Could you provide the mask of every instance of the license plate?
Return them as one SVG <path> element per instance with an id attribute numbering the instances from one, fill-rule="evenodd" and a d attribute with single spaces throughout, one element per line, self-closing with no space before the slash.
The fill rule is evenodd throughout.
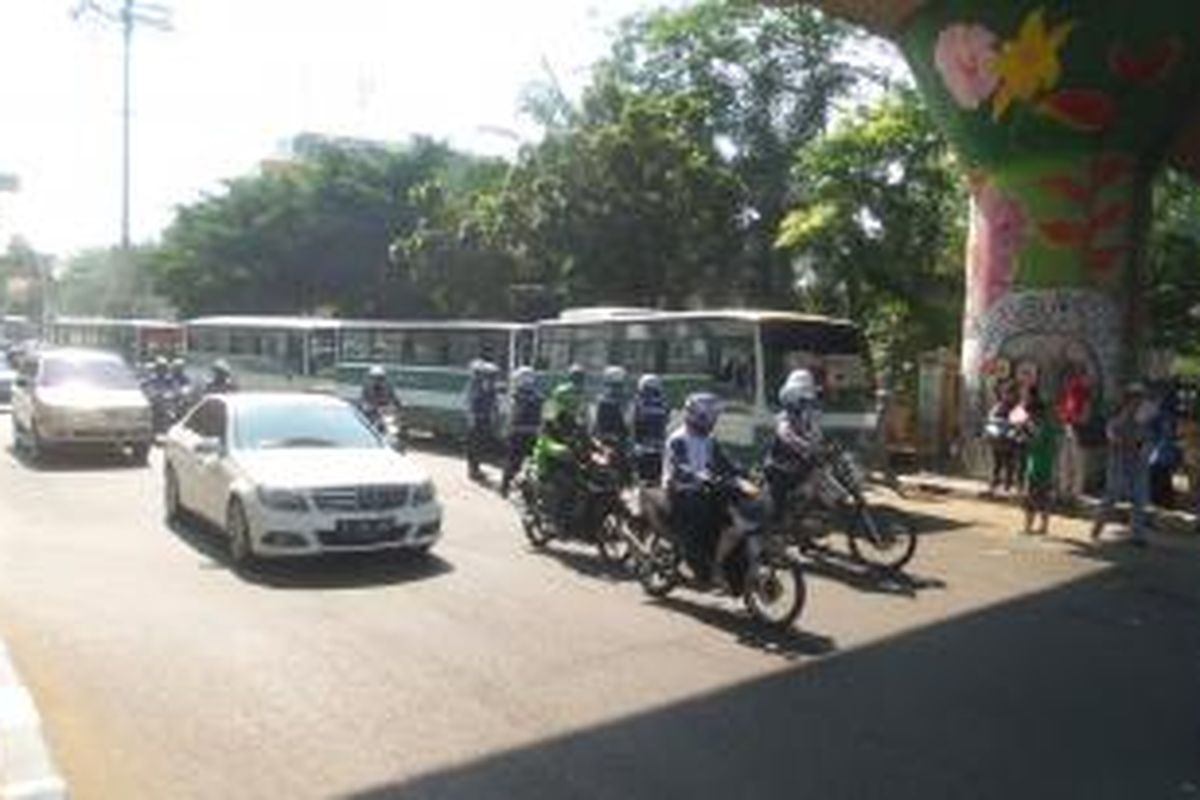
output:
<path id="1" fill-rule="evenodd" d="M 365 518 L 361 519 L 349 519 L 337 520 L 336 529 L 338 533 L 349 534 L 376 534 L 387 533 L 393 529 L 394 523 L 391 518 Z"/>

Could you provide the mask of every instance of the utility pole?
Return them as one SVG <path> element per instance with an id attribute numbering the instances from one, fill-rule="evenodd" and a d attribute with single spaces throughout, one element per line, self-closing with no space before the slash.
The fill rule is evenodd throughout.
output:
<path id="1" fill-rule="evenodd" d="M 91 17 L 120 26 L 123 41 L 122 104 L 122 180 L 120 244 L 122 251 L 128 252 L 131 244 L 130 228 L 131 208 L 130 199 L 131 185 L 131 59 L 133 34 L 135 26 L 144 25 L 160 30 L 171 30 L 171 8 L 162 4 L 133 0 L 81 0 L 72 13 L 74 18 Z"/>

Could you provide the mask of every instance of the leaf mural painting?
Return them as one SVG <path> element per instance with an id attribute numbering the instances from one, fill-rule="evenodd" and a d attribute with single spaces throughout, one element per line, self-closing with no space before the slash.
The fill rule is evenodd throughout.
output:
<path id="1" fill-rule="evenodd" d="M 1053 247 L 1078 251 L 1084 264 L 1094 275 L 1107 279 L 1120 261 L 1128 255 L 1129 247 L 1120 241 L 1125 237 L 1120 229 L 1129 223 L 1133 204 L 1124 194 L 1126 186 L 1133 177 L 1134 159 L 1119 153 L 1106 153 L 1093 158 L 1086 167 L 1074 173 L 1059 173 L 1044 177 L 1036 184 L 1042 191 L 1067 203 L 1073 212 L 1068 216 L 1040 220 L 1036 225 L 1042 241 Z M 1109 195 L 1120 191 L 1121 196 L 1114 198 Z"/>
<path id="2" fill-rule="evenodd" d="M 1110 128 L 1117 116 L 1117 109 L 1115 101 L 1103 92 L 1087 89 L 1066 89 L 1045 96 L 1036 106 L 1040 113 L 1058 122 L 1081 132 L 1100 132 Z"/>
<path id="3" fill-rule="evenodd" d="M 1120 42 L 1111 48 L 1108 59 L 1110 70 L 1118 77 L 1137 86 L 1150 87 L 1162 82 L 1171 74 L 1183 55 L 1185 47 L 1179 36 L 1171 36 L 1155 43 L 1145 50 L 1138 51 Z"/>

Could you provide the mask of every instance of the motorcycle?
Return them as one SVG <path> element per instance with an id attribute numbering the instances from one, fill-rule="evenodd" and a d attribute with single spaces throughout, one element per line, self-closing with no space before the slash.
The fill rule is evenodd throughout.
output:
<path id="1" fill-rule="evenodd" d="M 803 609 L 807 594 L 805 578 L 800 565 L 787 554 L 786 542 L 763 524 L 765 513 L 761 488 L 749 481 L 737 478 L 707 482 L 703 490 L 715 494 L 725 511 L 721 526 L 724 548 L 718 543 L 718 553 L 726 549 L 719 566 L 731 594 L 740 598 L 754 618 L 771 627 L 790 628 Z M 639 488 L 636 493 L 637 507 L 626 529 L 636 573 L 645 592 L 654 597 L 664 597 L 681 584 L 705 592 L 714 588 L 694 573 L 685 558 L 684 532 L 673 522 L 667 493 L 663 489 Z"/>
<path id="2" fill-rule="evenodd" d="M 396 406 L 390 406 L 382 407 L 378 405 L 366 403 L 360 403 L 359 408 L 364 417 L 374 430 L 394 449 L 402 452 L 405 448 L 403 431 L 401 426 L 400 411 Z"/>
<path id="3" fill-rule="evenodd" d="M 860 563 L 887 571 L 899 571 L 913 558 L 917 544 L 917 535 L 909 519 L 899 509 L 871 505 L 866 498 L 863 479 L 849 456 L 836 442 L 829 441 L 808 477 L 790 492 L 778 528 L 802 552 L 811 552 L 820 540 L 836 532 L 846 535 L 851 556 Z"/>
<path id="4" fill-rule="evenodd" d="M 595 545 L 605 562 L 616 565 L 624 564 L 629 556 L 629 545 L 622 531 L 626 523 L 626 507 L 621 498 L 622 485 L 620 467 L 612 452 L 596 446 L 577 460 L 577 471 L 571 497 L 561 497 L 564 487 L 552 485 L 539 477 L 534 459 L 528 459 L 514 480 L 512 497 L 518 509 L 525 534 L 533 546 L 544 549 L 552 539 L 582 541 Z"/>
<path id="5" fill-rule="evenodd" d="M 184 416 L 191 403 L 191 394 L 187 386 L 174 386 L 150 387 L 146 389 L 151 408 L 151 416 L 153 432 L 157 435 L 164 433 Z"/>

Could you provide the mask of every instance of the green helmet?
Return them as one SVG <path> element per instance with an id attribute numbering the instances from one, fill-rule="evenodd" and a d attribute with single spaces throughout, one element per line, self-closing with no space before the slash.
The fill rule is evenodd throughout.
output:
<path id="1" fill-rule="evenodd" d="M 578 413 L 580 402 L 580 396 L 576 387 L 568 383 L 564 383 L 557 386 L 551 394 L 550 402 L 554 417 L 566 413 L 573 416 Z"/>

